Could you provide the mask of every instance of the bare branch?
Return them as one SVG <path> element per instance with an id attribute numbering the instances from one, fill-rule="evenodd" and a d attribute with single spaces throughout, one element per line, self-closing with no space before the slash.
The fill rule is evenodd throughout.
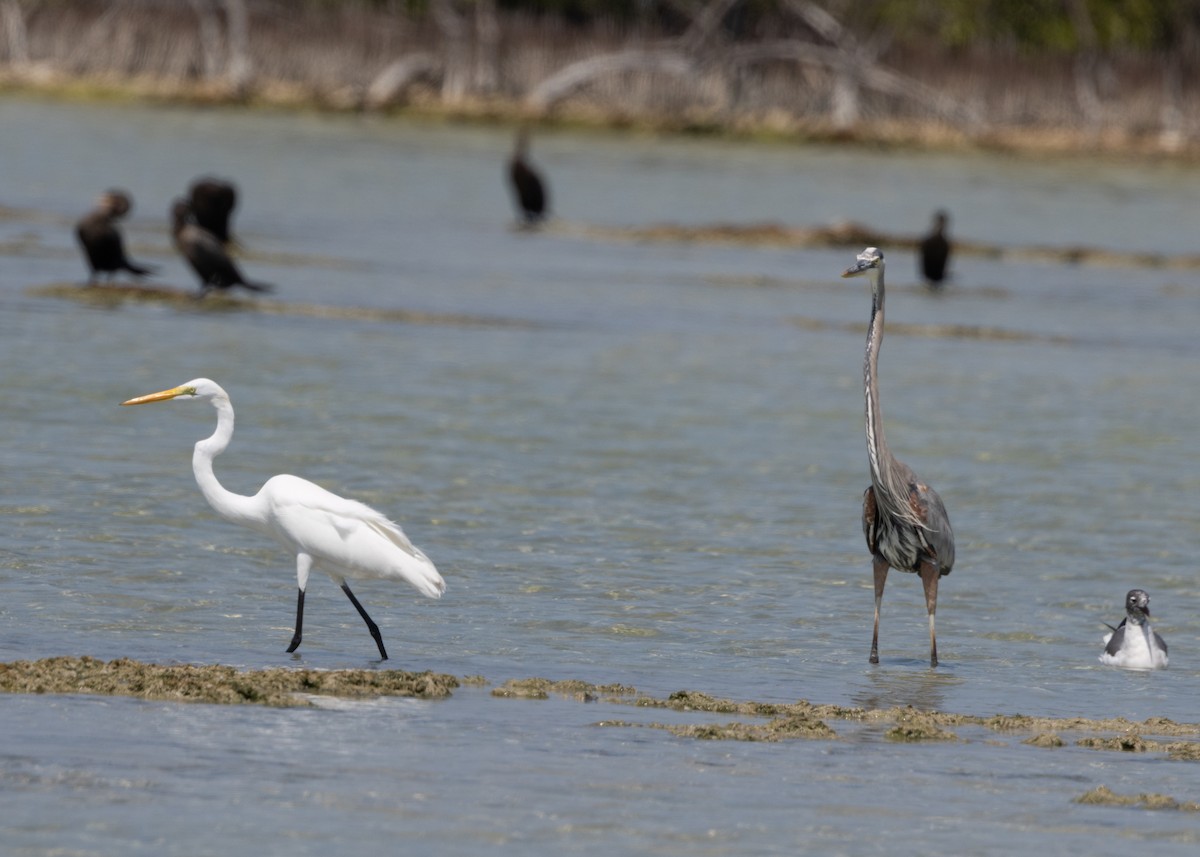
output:
<path id="1" fill-rule="evenodd" d="M 708 4 L 701 8 L 695 15 L 690 26 L 680 39 L 681 47 L 688 51 L 695 52 L 701 50 L 707 44 L 711 42 L 725 16 L 732 7 L 741 0 L 711 0 Z"/>
<path id="2" fill-rule="evenodd" d="M 432 0 L 431 9 L 433 17 L 445 40 L 445 56 L 442 86 L 442 97 L 450 104 L 460 103 L 467 94 L 470 74 L 469 48 L 467 40 L 467 29 L 464 19 L 454 7 L 452 0 Z"/>
<path id="3" fill-rule="evenodd" d="M 23 13 L 17 0 L 5 0 L 0 8 L 0 18 L 3 22 L 5 28 L 9 63 L 16 68 L 24 68 L 30 64 L 30 56 L 28 50 L 27 35 Z"/>
<path id="4" fill-rule="evenodd" d="M 226 70 L 226 78 L 235 93 L 242 96 L 249 87 L 253 73 L 253 67 L 249 46 L 249 24 L 245 0 L 224 0 L 227 15 L 228 59 Z"/>
<path id="5" fill-rule="evenodd" d="M 857 40 L 843 25 L 826 10 L 810 0 L 783 0 L 783 6 L 807 24 L 813 31 L 832 44 L 848 50 L 857 46 Z"/>
<path id="6" fill-rule="evenodd" d="M 222 46 L 221 29 L 214 10 L 209 0 L 188 0 L 196 15 L 200 42 L 204 79 L 211 80 L 218 76 L 222 63 Z"/>
<path id="7" fill-rule="evenodd" d="M 411 83 L 418 78 L 437 74 L 441 69 L 442 63 L 436 56 L 424 52 L 412 54 L 391 64 L 378 74 L 367 89 L 365 99 L 367 107 L 378 108 L 395 103 Z"/>
<path id="8" fill-rule="evenodd" d="M 634 49 L 590 58 L 571 64 L 542 81 L 527 94 L 525 103 L 530 109 L 545 110 L 577 88 L 593 78 L 603 75 L 631 71 L 650 71 L 670 74 L 683 77 L 695 72 L 695 65 L 689 57 L 677 51 L 666 49 L 651 50 Z"/>

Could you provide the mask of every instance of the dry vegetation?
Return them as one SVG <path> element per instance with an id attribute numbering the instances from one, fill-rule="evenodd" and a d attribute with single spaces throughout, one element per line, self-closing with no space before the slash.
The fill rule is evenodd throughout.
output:
<path id="1" fill-rule="evenodd" d="M 558 15 L 533 15 L 496 0 L 293 2 L 260 0 L 0 0 L 0 83 L 15 88 L 205 101 L 235 101 L 373 110 L 411 109 L 459 115 L 638 124 L 670 128 L 870 139 L 896 142 L 1185 153 L 1200 152 L 1200 98 L 1183 84 L 1192 68 L 1177 54 L 1099 48 L 1086 20 L 1079 29 L 1086 51 L 1029 53 L 995 44 L 954 49 L 906 35 L 862 13 L 885 5 L 789 0 L 656 0 L 639 19 L 590 17 L 583 26 Z"/>

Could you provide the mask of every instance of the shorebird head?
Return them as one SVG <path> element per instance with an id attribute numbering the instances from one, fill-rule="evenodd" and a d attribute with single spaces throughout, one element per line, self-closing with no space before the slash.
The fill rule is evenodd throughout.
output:
<path id="1" fill-rule="evenodd" d="M 1130 623 L 1138 625 L 1144 624 L 1150 618 L 1149 603 L 1149 595 L 1144 590 L 1135 589 L 1128 592 L 1126 598 L 1126 607 L 1127 617 Z"/>

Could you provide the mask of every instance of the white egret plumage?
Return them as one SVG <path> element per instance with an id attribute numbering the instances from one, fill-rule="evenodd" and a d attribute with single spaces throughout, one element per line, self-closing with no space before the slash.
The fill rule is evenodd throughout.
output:
<path id="1" fill-rule="evenodd" d="M 317 568 L 329 575 L 343 590 L 369 628 L 383 660 L 388 658 L 378 627 L 349 588 L 346 578 L 374 578 L 407 582 L 428 598 L 440 598 L 445 589 L 445 582 L 427 556 L 411 542 L 399 526 L 377 511 L 358 501 L 343 498 L 307 480 L 292 475 L 277 475 L 269 479 L 253 497 L 227 491 L 216 479 L 212 461 L 226 449 L 234 431 L 234 412 L 227 392 L 210 379 L 200 378 L 170 389 L 127 400 L 121 405 L 136 405 L 169 400 L 208 401 L 217 411 L 217 428 L 211 436 L 194 444 L 193 469 L 200 490 L 212 508 L 226 520 L 249 527 L 274 539 L 296 554 L 298 596 L 294 635 L 287 652 L 294 652 L 301 640 L 305 594 L 311 569 Z"/>

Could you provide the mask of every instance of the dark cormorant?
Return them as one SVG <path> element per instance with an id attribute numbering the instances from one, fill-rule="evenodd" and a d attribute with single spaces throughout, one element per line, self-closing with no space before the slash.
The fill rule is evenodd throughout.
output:
<path id="1" fill-rule="evenodd" d="M 178 199 L 173 203 L 172 214 L 173 221 L 172 232 L 176 247 L 200 278 L 202 295 L 212 289 L 227 289 L 238 286 L 257 291 L 269 291 L 274 288 L 269 284 L 247 281 L 234 263 L 217 237 L 192 221 L 192 213 L 189 203 L 183 199 Z"/>
<path id="2" fill-rule="evenodd" d="M 528 152 L 528 131 L 523 128 L 518 132 L 514 151 L 509 163 L 509 178 L 519 210 L 518 214 L 526 225 L 532 226 L 546 216 L 548 194 L 543 180 L 526 160 Z"/>
<path id="3" fill-rule="evenodd" d="M 118 190 L 108 190 L 99 197 L 96 207 L 76 223 L 76 235 L 84 252 L 89 268 L 88 286 L 94 285 L 98 274 L 105 273 L 111 279 L 118 270 L 126 270 L 139 278 L 155 272 L 155 267 L 135 264 L 128 259 L 125 253 L 122 236 L 115 222 L 131 211 L 131 199 L 125 192 Z"/>
<path id="4" fill-rule="evenodd" d="M 218 238 L 222 244 L 227 245 L 233 241 L 230 224 L 233 211 L 237 203 L 237 189 L 232 183 L 211 177 L 203 177 L 194 181 L 189 188 L 189 199 L 191 211 L 197 224 Z"/>
<path id="5" fill-rule="evenodd" d="M 930 288 L 939 288 L 947 277 L 947 266 L 951 251 L 951 246 L 946 233 L 948 222 L 948 213 L 944 210 L 939 210 L 934 215 L 931 232 L 920 241 L 919 248 L 921 274 Z"/>

